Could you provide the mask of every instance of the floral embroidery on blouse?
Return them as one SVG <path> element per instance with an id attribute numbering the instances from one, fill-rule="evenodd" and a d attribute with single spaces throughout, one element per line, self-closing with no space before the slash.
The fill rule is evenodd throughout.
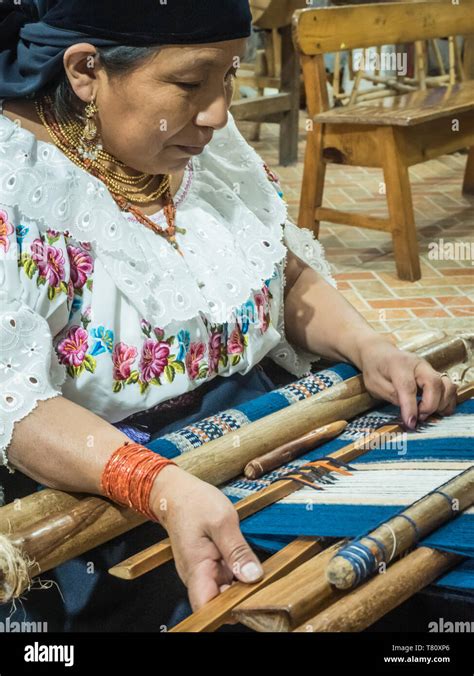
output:
<path id="1" fill-rule="evenodd" d="M 6 254 L 9 250 L 10 244 L 8 237 L 10 235 L 14 232 L 14 228 L 13 224 L 9 221 L 9 217 L 6 211 L 0 209 L 0 248 L 1 246 Z"/>
<path id="2" fill-rule="evenodd" d="M 101 325 L 88 331 L 87 327 L 91 320 L 91 306 L 87 307 L 81 315 L 81 325 L 72 325 L 64 337 L 57 342 L 56 349 L 60 363 L 64 364 L 70 377 L 77 378 L 87 371 L 94 374 L 97 366 L 96 357 L 110 353 L 113 367 L 113 392 L 117 393 L 127 386 L 137 384 L 143 395 L 151 385 L 161 386 L 164 382 L 172 383 L 177 374 L 188 376 L 190 380 L 201 380 L 218 373 L 220 367 L 235 366 L 242 360 L 249 342 L 248 333 L 250 323 L 256 323 L 261 334 L 265 333 L 271 324 L 270 313 L 270 303 L 273 296 L 268 287 L 270 283 L 269 278 L 260 291 L 254 293 L 254 300 L 250 300 L 235 311 L 236 322 L 229 334 L 229 326 L 225 324 L 212 324 L 204 317 L 203 321 L 209 334 L 208 341 L 192 341 L 190 331 L 182 329 L 176 335 L 166 336 L 164 329 L 157 327 L 153 328 L 148 321 L 141 319 L 140 326 L 145 339 L 140 349 L 121 341 L 114 344 L 114 332 Z"/>

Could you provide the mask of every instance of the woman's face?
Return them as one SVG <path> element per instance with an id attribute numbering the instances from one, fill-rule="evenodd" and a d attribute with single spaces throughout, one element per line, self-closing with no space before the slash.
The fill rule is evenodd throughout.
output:
<path id="1" fill-rule="evenodd" d="M 126 75 L 109 78 L 100 63 L 94 46 L 84 43 L 73 45 L 64 54 L 64 65 L 74 92 L 85 103 L 96 97 L 100 135 L 104 149 L 137 171 L 152 174 L 177 173 L 185 167 L 192 153 L 178 146 L 195 146 L 202 149 L 212 138 L 214 131 L 226 126 L 233 90 L 233 77 L 245 53 L 246 38 L 222 42 L 187 46 L 163 46 L 157 54 Z"/>

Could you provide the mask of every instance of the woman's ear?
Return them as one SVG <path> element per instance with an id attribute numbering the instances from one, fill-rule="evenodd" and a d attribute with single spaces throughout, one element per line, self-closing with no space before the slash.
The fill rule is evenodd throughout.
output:
<path id="1" fill-rule="evenodd" d="M 98 81 L 102 75 L 103 68 L 101 68 L 99 61 L 99 56 L 96 47 L 88 43 L 78 43 L 69 47 L 64 53 L 63 62 L 64 68 L 72 89 L 78 98 L 87 104 L 96 95 L 98 86 Z"/>

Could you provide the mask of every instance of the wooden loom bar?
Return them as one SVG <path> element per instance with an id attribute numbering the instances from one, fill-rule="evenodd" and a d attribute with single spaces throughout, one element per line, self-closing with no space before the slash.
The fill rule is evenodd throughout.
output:
<path id="1" fill-rule="evenodd" d="M 362 631 L 409 598 L 454 566 L 462 561 L 463 557 L 425 547 L 420 547 L 388 568 L 384 574 L 379 574 L 361 586 L 349 593 L 326 609 L 303 622 L 295 631 L 299 632 Z"/>
<path id="2" fill-rule="evenodd" d="M 390 519 L 369 534 L 348 545 L 349 550 L 353 547 L 366 547 L 375 554 L 373 562 L 377 568 L 381 560 L 387 563 L 399 556 L 418 541 L 451 519 L 457 514 L 472 505 L 474 501 L 474 467 L 471 467 L 438 488 L 440 492 L 434 491 Z M 358 584 L 359 579 L 356 567 L 345 557 L 346 547 L 328 564 L 327 575 L 329 582 L 339 589 L 350 589 Z M 373 571 L 373 567 L 367 567 L 365 574 L 361 571 L 361 578 L 369 577 Z M 474 389 L 471 384 L 470 391 L 471 397 Z"/>
<path id="3" fill-rule="evenodd" d="M 321 551 L 325 543 L 318 538 L 297 538 L 261 564 L 264 571 L 264 577 L 258 582 L 254 584 L 235 583 L 200 609 L 192 614 L 170 630 L 172 632 L 193 632 L 214 631 L 228 620 L 233 608 L 246 598 L 267 585 L 282 577 L 299 565 Z"/>

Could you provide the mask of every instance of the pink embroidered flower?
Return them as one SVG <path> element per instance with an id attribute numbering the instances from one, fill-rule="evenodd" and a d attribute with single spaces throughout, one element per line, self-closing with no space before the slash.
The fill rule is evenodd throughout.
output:
<path id="1" fill-rule="evenodd" d="M 209 373 L 217 372 L 219 360 L 221 355 L 221 341 L 222 333 L 216 332 L 212 332 L 208 345 L 208 363 Z"/>
<path id="2" fill-rule="evenodd" d="M 191 342 L 187 353 L 185 359 L 186 368 L 189 376 L 193 381 L 198 376 L 199 370 L 199 365 L 204 355 L 205 351 L 205 344 L 202 342 Z"/>
<path id="3" fill-rule="evenodd" d="M 164 342 L 157 342 L 150 338 L 145 340 L 142 350 L 139 366 L 141 373 L 141 377 L 144 382 L 148 382 L 154 378 L 160 376 L 167 364 L 170 351 L 170 347 L 168 343 Z"/>
<path id="4" fill-rule="evenodd" d="M 8 219 L 8 214 L 4 210 L 0 210 L 0 247 L 4 248 L 5 253 L 9 251 L 10 243 L 7 237 L 14 232 L 14 228 L 12 224 Z"/>
<path id="5" fill-rule="evenodd" d="M 122 342 L 120 342 L 115 345 L 112 356 L 113 366 L 113 376 L 114 380 L 119 381 L 126 380 L 130 375 L 132 365 L 138 353 L 137 349 L 133 346 L 129 346 Z"/>
<path id="6" fill-rule="evenodd" d="M 89 242 L 79 242 L 82 248 L 88 251 L 91 251 L 92 249 L 91 243 Z"/>
<path id="7" fill-rule="evenodd" d="M 94 262 L 91 256 L 80 248 L 72 245 L 68 245 L 67 250 L 69 257 L 71 269 L 71 278 L 75 288 L 78 289 L 82 288 L 93 271 Z"/>
<path id="8" fill-rule="evenodd" d="M 257 307 L 257 311 L 260 322 L 260 328 L 262 333 L 266 332 L 269 326 L 268 303 L 268 293 L 263 292 L 254 294 L 255 302 Z"/>
<path id="9" fill-rule="evenodd" d="M 51 287 L 58 287 L 60 282 L 65 279 L 64 258 L 62 251 L 53 246 L 45 244 L 38 238 L 31 243 L 32 257 L 33 261 L 37 264 L 40 276 L 45 277 Z"/>
<path id="10" fill-rule="evenodd" d="M 227 350 L 228 354 L 241 354 L 244 350 L 243 337 L 239 327 L 237 325 L 233 330 L 228 341 L 227 346 Z"/>
<path id="11" fill-rule="evenodd" d="M 81 365 L 85 358 L 88 347 L 88 332 L 80 326 L 72 326 L 68 332 L 66 338 L 59 342 L 57 346 L 57 351 L 59 355 L 59 359 L 62 364 L 77 367 Z"/>

